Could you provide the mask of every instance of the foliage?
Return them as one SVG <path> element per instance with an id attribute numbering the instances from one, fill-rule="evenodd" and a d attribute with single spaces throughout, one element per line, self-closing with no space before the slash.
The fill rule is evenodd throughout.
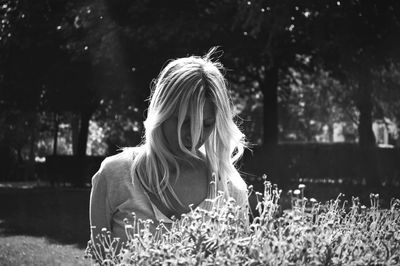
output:
<path id="1" fill-rule="evenodd" d="M 320 135 L 325 125 L 329 130 L 331 136 L 334 124 L 341 123 L 344 125 L 344 132 L 346 141 L 353 141 L 359 138 L 356 130 L 360 123 L 360 112 L 357 106 L 358 97 L 357 92 L 358 88 L 350 84 L 342 78 L 338 77 L 338 73 L 331 70 L 327 70 L 320 66 L 311 70 L 292 68 L 280 79 L 280 83 L 278 89 L 280 140 L 286 141 L 290 140 L 303 141 L 316 141 Z M 399 75 L 399 65 L 392 63 L 387 66 L 376 67 L 371 73 L 371 84 L 373 87 L 371 92 L 372 106 L 372 121 L 381 120 L 383 121 L 388 119 L 398 126 L 399 116 L 400 93 L 399 86 L 400 82 Z"/>
<path id="2" fill-rule="evenodd" d="M 142 125 L 143 115 L 139 108 L 134 103 L 134 101 L 126 101 L 127 93 L 122 93 L 119 97 L 119 99 L 114 100 L 110 99 L 101 101 L 99 110 L 94 113 L 93 119 L 97 124 L 98 130 L 102 132 L 102 136 L 99 136 L 96 141 L 92 141 L 91 144 L 96 143 L 107 146 L 104 153 L 98 153 L 95 146 L 88 145 L 92 148 L 92 154 L 96 153 L 101 155 L 108 154 L 115 154 L 120 147 L 136 146 L 140 143 L 143 132 L 143 123 Z M 91 130 L 91 134 L 88 135 L 90 140 L 94 134 L 97 130 Z"/>
<path id="3" fill-rule="evenodd" d="M 280 124 L 280 140 L 285 141 L 302 141 L 311 142 L 320 141 L 319 136 L 326 135 L 324 142 L 332 142 L 333 128 L 335 124 L 341 123 L 345 125 L 345 130 L 346 140 L 355 140 L 357 137 L 358 111 L 355 106 L 351 93 L 339 80 L 333 77 L 331 73 L 322 69 L 318 69 L 312 72 L 306 71 L 299 71 L 291 67 L 286 75 L 282 78 L 278 91 L 278 95 Z"/>
<path id="4" fill-rule="evenodd" d="M 234 107 L 238 118 L 237 122 L 244 132 L 249 143 L 252 144 L 261 145 L 263 140 L 263 107 L 262 103 L 263 99 L 263 95 L 259 89 L 259 83 L 255 81 L 251 81 L 244 76 L 237 75 L 236 78 L 239 78 L 240 82 L 231 82 L 231 96 Z"/>
<path id="5" fill-rule="evenodd" d="M 314 60 L 319 61 L 343 82 L 351 93 L 355 105 L 359 111 L 358 128 L 360 145 L 366 147 L 375 145 L 375 141 L 371 126 L 372 122 L 372 113 L 376 105 L 376 91 L 381 90 L 377 83 L 380 78 L 373 73 L 387 67 L 398 60 L 400 53 L 399 46 L 400 42 L 399 33 L 400 27 L 398 15 L 399 3 L 395 1 L 378 2 L 374 1 L 335 1 L 321 2 L 318 12 L 313 14 L 319 17 L 319 22 L 325 27 L 316 29 L 317 34 L 313 34 L 316 47 Z"/>
<path id="6" fill-rule="evenodd" d="M 18 1 L 2 1 L 0 8 L 1 27 L 0 36 L 0 50 L 1 48 L 0 73 L 1 95 L 0 108 L 4 109 L 11 108 L 15 108 L 32 111 L 44 108 L 44 103 L 52 76 L 53 69 L 60 65 L 64 55 L 59 48 L 61 41 L 57 34 L 57 30 L 55 25 L 62 11 L 61 0 L 52 2 L 38 1 L 33 2 L 16 0 Z"/>
<path id="7" fill-rule="evenodd" d="M 256 74 L 263 66 L 268 69 L 275 64 L 279 67 L 283 77 L 290 74 L 293 69 L 297 72 L 304 73 L 304 69 L 312 70 L 318 75 L 319 69 L 327 71 L 344 85 L 342 91 L 345 96 L 346 101 L 336 105 L 343 109 L 358 109 L 359 114 L 357 121 L 361 145 L 369 146 L 374 144 L 371 126 L 372 122 L 371 113 L 380 99 L 376 97 L 381 93 L 377 83 L 381 76 L 375 76 L 372 72 L 377 72 L 395 62 L 399 56 L 399 25 L 398 11 L 400 7 L 397 1 L 378 2 L 374 1 L 334 1 L 330 0 L 318 1 L 285 1 L 273 2 L 262 0 L 238 1 L 241 7 L 237 16 L 237 25 L 243 29 L 245 34 L 250 39 L 250 51 L 257 56 L 249 61 L 255 66 Z M 276 96 L 269 93 L 275 88 L 270 88 L 267 83 L 260 87 L 264 94 L 264 107 L 270 108 L 264 115 L 276 111 L 270 106 L 275 103 L 266 101 Z M 264 116 L 264 126 L 266 134 L 268 128 L 274 130 L 274 118 L 270 122 L 268 117 Z M 306 135 L 303 139 L 310 139 Z M 284 81 L 281 77 L 280 82 Z"/>
<path id="8" fill-rule="evenodd" d="M 256 209 L 259 213 L 248 228 L 239 217 L 240 210 L 233 199 L 221 202 L 222 194 L 214 202 L 218 206 L 209 212 L 198 208 L 174 222 L 170 228 L 161 222 L 157 227 L 155 233 L 151 233 L 152 221 L 134 220 L 133 224 L 127 223 L 125 228 L 129 241 L 121 247 L 118 239 L 112 239 L 110 233 L 105 230 L 98 237 L 98 246 L 88 242 L 87 255 L 105 265 L 125 265 L 129 264 L 140 265 L 297 265 L 345 265 L 349 264 L 364 265 L 391 265 L 400 263 L 400 200 L 393 200 L 390 209 L 384 210 L 379 208 L 379 195 L 371 195 L 371 204 L 369 208 L 361 206 L 357 198 L 353 198 L 351 205 L 340 201 L 341 196 L 322 204 L 313 199 L 309 200 L 303 197 L 304 184 L 292 192 L 292 209 L 280 214 L 279 199 L 282 191 L 265 180 L 264 193 L 254 192 L 250 186 L 250 192 L 256 194 L 258 203 Z"/>
<path id="9" fill-rule="evenodd" d="M 17 112 L 21 110 L 28 110 L 34 117 L 39 111 L 54 112 L 57 117 L 68 111 L 80 115 L 80 126 L 74 126 L 72 131 L 74 142 L 74 154 L 84 155 L 90 118 L 102 101 L 119 97 L 122 87 L 126 88 L 128 83 L 126 73 L 132 71 L 121 68 L 123 64 L 118 39 L 115 34 L 115 25 L 105 13 L 103 1 L 87 1 L 83 3 L 72 3 L 63 0 L 51 1 L 37 1 L 33 2 L 21 0 L 22 1 L 3 1 L 0 6 L 1 26 L 0 38 L 1 60 L 0 81 L 1 87 L 0 98 L 0 110 L 12 109 Z M 61 123 L 65 123 L 68 119 L 64 119 Z"/>
<path id="10" fill-rule="evenodd" d="M 118 146 L 136 145 L 140 140 L 142 115 L 147 106 L 146 98 L 150 93 L 150 85 L 164 63 L 171 58 L 206 52 L 211 46 L 220 45 L 225 52 L 220 58 L 228 70 L 226 74 L 233 91 L 232 95 L 244 129 L 251 143 L 260 144 L 267 139 L 278 139 L 274 132 L 279 127 L 281 139 L 286 139 L 295 131 L 297 140 L 314 140 L 325 123 L 343 120 L 349 125 L 355 120 L 359 125 L 360 115 L 373 111 L 396 122 L 400 121 L 399 114 L 398 66 L 395 62 L 399 56 L 398 17 L 399 4 L 393 0 L 382 3 L 371 1 L 281 1 L 249 0 L 221 1 L 177 0 L 170 1 L 150 0 L 127 1 L 89 0 L 74 3 L 64 0 L 50 1 L 3 0 L 0 5 L 0 110 L 15 109 L 16 113 L 22 109 L 31 112 L 48 111 L 60 113 L 72 111 L 81 115 L 81 125 L 74 127 L 73 136 L 80 148 L 75 150 L 84 151 L 88 134 L 82 130 L 89 127 L 89 119 L 95 120 L 103 130 L 105 139 L 93 143 L 107 142 L 111 152 Z M 274 66 L 279 66 L 277 87 L 267 78 L 269 69 Z M 366 85 L 371 84 L 372 105 L 361 93 Z M 369 133 L 370 124 L 367 118 L 365 127 Z M 290 78 L 293 73 L 299 73 L 300 77 Z"/>
<path id="11" fill-rule="evenodd" d="M 376 78 L 376 88 L 377 88 L 374 92 L 375 105 L 376 107 L 375 113 L 375 117 L 378 118 L 388 117 L 398 122 L 400 119 L 400 65 L 397 63 L 392 63 L 387 66 L 380 69 L 375 70 L 373 74 Z"/>

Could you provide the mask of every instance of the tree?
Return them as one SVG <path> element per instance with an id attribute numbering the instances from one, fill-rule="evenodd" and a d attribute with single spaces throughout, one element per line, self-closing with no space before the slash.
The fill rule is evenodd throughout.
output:
<path id="1" fill-rule="evenodd" d="M 332 77 L 330 73 L 322 69 L 310 73 L 307 71 L 299 72 L 294 69 L 290 69 L 290 73 L 281 80 L 278 99 L 279 103 L 280 125 L 280 140 L 284 141 L 321 142 L 332 142 L 333 129 L 332 126 L 336 123 L 344 124 L 346 140 L 356 140 L 356 132 L 354 132 L 354 125 L 358 123 L 357 118 L 357 109 L 353 103 L 352 98 L 345 86 L 338 80 Z"/>
<path id="2" fill-rule="evenodd" d="M 78 135 L 78 146 L 76 155 L 82 159 L 85 155 L 89 123 L 90 118 L 97 107 L 103 94 L 105 86 L 110 85 L 108 78 L 111 71 L 100 72 L 104 66 L 99 64 L 89 55 L 87 46 L 75 46 L 85 33 L 77 15 L 71 18 L 71 10 L 75 10 L 76 6 L 63 0 L 51 1 L 53 2 L 43 1 L 9 1 L 0 7 L 4 11 L 2 19 L 1 43 L 2 57 L 0 73 L 1 90 L 0 95 L 0 109 L 13 109 L 34 118 L 39 117 L 35 114 L 44 111 L 54 113 L 55 117 L 62 112 L 71 111 L 80 114 L 80 125 Z M 55 133 L 55 152 L 57 145 L 57 129 Z M 58 120 L 54 119 L 56 129 L 58 128 Z M 34 126 L 32 132 L 38 131 L 38 126 Z M 34 160 L 33 151 L 30 160 Z M 79 6 L 77 11 L 82 12 Z M 70 31 L 63 31 L 64 28 Z"/>
<path id="3" fill-rule="evenodd" d="M 27 1 L 11 1 L 0 8 L 7 10 L 4 14 L 1 49 L 2 62 L 1 77 L 1 108 L 12 108 L 28 110 L 34 112 L 45 110 L 57 113 L 68 111 L 73 111 L 80 114 L 79 141 L 77 154 L 84 155 L 86 150 L 87 129 L 90 118 L 98 106 L 102 98 L 118 96 L 122 87 L 127 85 L 127 71 L 120 68 L 122 64 L 121 55 L 117 59 L 118 44 L 113 29 L 109 35 L 108 30 L 113 27 L 113 23 L 101 14 L 105 12 L 100 0 L 91 5 L 87 3 L 79 4 L 72 4 L 62 0 L 50 2 L 44 1 L 31 2 Z M 96 23 L 105 20 L 103 24 Z"/>
<path id="4" fill-rule="evenodd" d="M 374 95 L 373 99 L 376 101 L 374 103 L 376 107 L 376 114 L 377 118 L 388 117 L 395 120 L 396 123 L 400 122 L 400 65 L 394 62 L 381 69 L 376 71 L 374 74 L 380 78 L 376 78 L 377 82 L 376 87 L 380 89 L 374 90 Z"/>
<path id="5" fill-rule="evenodd" d="M 1 74 L 2 78 L 1 103 L 1 108 L 15 108 L 27 110 L 36 110 L 43 109 L 43 99 L 46 93 L 47 85 L 47 77 L 53 65 L 54 59 L 60 57 L 60 51 L 58 48 L 61 44 L 60 39 L 57 37 L 55 23 L 58 19 L 59 13 L 58 7 L 60 1 L 54 2 L 53 6 L 48 6 L 46 1 L 37 1 L 33 2 L 25 1 L 6 1 L 1 8 L 3 11 L 1 38 Z"/>
<path id="6" fill-rule="evenodd" d="M 53 1 L 52 6 L 45 1 L 3 1 L 1 6 L 0 57 L 0 109 L 11 130 L 16 124 L 21 130 L 24 126 L 18 125 L 18 121 L 26 121 L 25 125 L 29 124 L 30 134 L 25 133 L 29 138 L 29 166 L 32 171 L 35 159 L 34 148 L 39 133 L 40 113 L 46 109 L 44 101 L 48 87 L 48 75 L 51 69 L 53 60 L 60 56 L 59 46 L 61 41 L 56 35 L 56 28 L 52 26 L 62 11 L 61 1 Z M 17 141 L 19 145 L 13 145 L 19 154 L 24 142 Z M 22 116 L 14 120 L 14 113 Z M 17 135 L 10 138 L 18 139 Z M 8 145 L 12 145 L 13 141 L 10 141 Z M 27 175 L 33 175 L 31 171 Z"/>
<path id="7" fill-rule="evenodd" d="M 375 140 L 372 131 L 372 125 L 373 97 L 377 77 L 374 72 L 379 69 L 383 68 L 400 56 L 400 39 L 399 35 L 400 27 L 398 13 L 400 9 L 399 3 L 395 1 L 327 1 L 322 3 L 317 12 L 310 13 L 319 17 L 319 21 L 324 27 L 315 27 L 316 54 L 315 59 L 322 61 L 325 68 L 329 70 L 342 80 L 352 92 L 353 98 L 360 113 L 359 118 L 359 142 L 361 147 L 370 147 L 375 145 Z"/>
<path id="8" fill-rule="evenodd" d="M 244 73 L 237 73 L 235 62 L 239 56 L 234 54 L 242 42 L 247 40 L 240 29 L 232 29 L 233 19 L 237 7 L 236 3 L 229 1 L 211 1 L 207 2 L 195 1 L 171 1 L 167 2 L 153 0 L 151 1 L 106 1 L 104 6 L 100 7 L 105 9 L 102 20 L 111 20 L 112 27 L 107 28 L 107 36 L 114 36 L 112 41 L 108 42 L 100 41 L 93 41 L 91 36 L 104 36 L 104 34 L 92 34 L 100 29 L 98 25 L 96 29 L 88 30 L 88 35 L 81 40 L 95 44 L 104 43 L 105 47 L 93 49 L 93 45 L 88 45 L 91 52 L 96 60 L 103 60 L 104 54 L 108 55 L 114 53 L 115 43 L 119 43 L 117 51 L 124 56 L 113 55 L 113 61 L 120 64 L 120 73 L 127 72 L 129 89 L 124 89 L 125 95 L 133 100 L 132 103 L 134 107 L 144 111 L 147 107 L 146 99 L 149 95 L 152 80 L 156 77 L 163 65 L 168 59 L 193 54 L 203 54 L 213 46 L 218 45 L 225 51 L 224 55 L 220 54 L 222 61 L 227 65 L 228 69 L 235 67 L 234 71 L 228 72 L 227 76 L 230 81 L 237 82 Z M 86 11 L 82 13 L 85 18 L 80 18 L 81 23 L 88 26 L 100 13 L 97 1 L 87 2 L 84 10 L 91 10 L 89 15 Z M 248 100 L 253 92 L 241 90 L 235 90 L 241 96 L 246 95 Z M 242 88 L 236 82 L 232 88 Z M 244 108 L 250 109 L 253 104 L 251 103 Z M 84 47 L 83 43 L 74 46 Z M 99 52 L 105 50 L 109 53 Z M 230 48 L 235 44 L 235 49 Z M 117 96 L 113 100 L 118 101 Z"/>

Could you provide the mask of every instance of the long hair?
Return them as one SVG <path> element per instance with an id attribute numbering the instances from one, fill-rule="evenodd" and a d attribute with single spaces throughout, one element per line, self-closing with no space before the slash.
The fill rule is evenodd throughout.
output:
<path id="1" fill-rule="evenodd" d="M 189 156 L 200 158 L 195 148 L 202 137 L 203 127 L 203 109 L 207 98 L 214 105 L 215 115 L 215 126 L 202 148 L 205 154 L 206 161 L 221 187 L 216 188 L 224 192 L 229 197 L 228 182 L 232 183 L 237 187 L 245 189 L 245 185 L 234 164 L 242 156 L 245 145 L 244 135 L 235 123 L 232 103 L 227 90 L 227 83 L 222 73 L 223 67 L 218 61 L 211 59 L 217 48 L 212 48 L 204 57 L 191 56 L 170 61 L 160 73 L 153 86 L 146 120 L 144 121 L 145 133 L 143 144 L 139 148 L 132 166 L 132 174 L 138 177 L 145 188 L 159 197 L 160 201 L 172 210 L 176 210 L 166 193 L 167 189 L 177 202 L 183 206 L 173 191 L 171 184 L 171 172 L 179 176 L 180 170 L 176 155 L 168 148 L 161 125 L 176 112 L 178 116 L 177 131 L 180 150 Z M 191 118 L 191 138 L 193 147 L 190 151 L 183 145 L 180 134 L 182 125 L 187 115 Z"/>

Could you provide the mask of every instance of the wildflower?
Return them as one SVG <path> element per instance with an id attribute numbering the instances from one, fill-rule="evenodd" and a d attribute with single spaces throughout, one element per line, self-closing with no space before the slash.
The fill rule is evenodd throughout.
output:
<path id="1" fill-rule="evenodd" d="M 310 202 L 313 203 L 317 203 L 317 200 L 314 198 L 310 198 Z"/>
<path id="2" fill-rule="evenodd" d="M 229 213 L 228 216 L 229 219 L 233 219 L 236 217 L 231 213 Z"/>
<path id="3" fill-rule="evenodd" d="M 228 199 L 228 203 L 232 203 L 231 204 L 236 202 L 236 200 L 232 197 L 231 197 Z"/>
<path id="4" fill-rule="evenodd" d="M 375 196 L 373 193 L 370 193 L 370 199 L 373 199 Z"/>
<path id="5" fill-rule="evenodd" d="M 174 219 L 170 228 L 166 230 L 160 226 L 165 221 L 160 221 L 153 235 L 147 227 L 134 231 L 118 255 L 115 246 L 120 239 L 112 240 L 105 228 L 106 235 L 98 237 L 100 244 L 95 246 L 90 240 L 85 253 L 89 259 L 96 260 L 102 265 L 159 265 L 163 264 L 180 265 L 259 265 L 269 264 L 274 265 L 301 265 L 308 264 L 323 265 L 327 263 L 327 256 L 330 256 L 328 264 L 353 265 L 392 265 L 397 263 L 400 256 L 398 245 L 400 238 L 400 226 L 398 222 L 400 217 L 400 201 L 392 200 L 390 210 L 377 211 L 378 194 L 371 194 L 372 208 L 361 205 L 358 198 L 353 197 L 350 209 L 345 208 L 345 203 L 341 204 L 342 193 L 337 198 L 324 204 L 318 202 L 315 198 L 305 199 L 300 183 L 299 188 L 289 194 L 296 197 L 291 201 L 296 202 L 293 209 L 285 210 L 278 216 L 274 215 L 280 207 L 277 200 L 280 196 L 281 190 L 268 190 L 266 196 L 256 191 L 258 216 L 254 217 L 248 229 L 238 217 L 239 208 L 233 199 L 220 198 L 220 203 L 209 211 L 198 208 L 187 214 L 182 214 L 180 219 Z M 148 225 L 152 222 L 138 220 L 140 224 Z M 307 200 L 312 204 L 311 208 L 305 208 Z M 133 228 L 132 224 L 127 223 L 125 228 Z"/>
<path id="6" fill-rule="evenodd" d="M 125 227 L 127 229 L 133 229 L 133 226 L 130 224 L 126 224 Z"/>

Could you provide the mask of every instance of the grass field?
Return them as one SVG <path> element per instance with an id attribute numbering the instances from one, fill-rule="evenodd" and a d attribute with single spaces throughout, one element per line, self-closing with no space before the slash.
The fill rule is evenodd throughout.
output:
<path id="1" fill-rule="evenodd" d="M 5 186 L 0 184 L 0 265 L 90 265 L 90 262 L 83 258 L 84 252 L 89 236 L 89 226 L 88 213 L 90 189 L 57 188 L 26 186 Z M 342 186 L 327 184 L 321 185 L 314 184 L 307 185 L 305 196 L 317 198 L 320 202 L 334 198 L 341 192 L 346 193 L 348 200 L 351 195 L 360 196 L 364 204 L 368 205 L 369 192 L 380 193 L 383 207 L 387 206 L 392 197 L 400 198 L 400 191 L 398 187 L 374 188 Z M 282 194 L 282 204 L 285 209 L 291 206 L 285 190 Z M 293 188 L 297 188 L 294 183 Z"/>
<path id="2" fill-rule="evenodd" d="M 52 241 L 45 237 L 36 237 L 24 235 L 16 235 L 12 236 L 1 236 L 0 241 L 0 265 L 74 265 L 78 266 L 85 265 L 91 265 L 89 261 L 83 259 L 83 250 L 75 245 L 67 245 L 57 242 Z"/>
<path id="3" fill-rule="evenodd" d="M 88 210 L 90 189 L 50 188 L 2 188 L 0 190 L 0 265 L 90 265 L 90 262 L 83 258 L 85 248 L 89 237 L 89 229 Z"/>

